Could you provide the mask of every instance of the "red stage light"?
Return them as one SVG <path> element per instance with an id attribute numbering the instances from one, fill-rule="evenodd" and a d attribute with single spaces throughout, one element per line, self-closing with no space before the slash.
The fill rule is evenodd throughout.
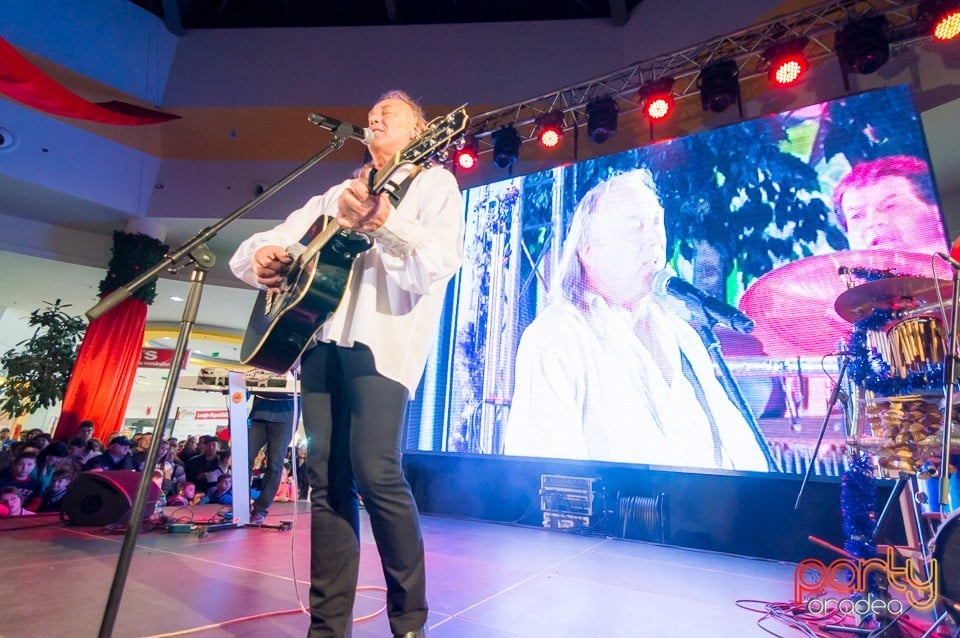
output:
<path id="1" fill-rule="evenodd" d="M 939 41 L 944 42 L 956 39 L 960 33 L 960 8 L 959 8 L 943 15 L 933 26 L 933 37 Z"/>
<path id="2" fill-rule="evenodd" d="M 771 68 L 768 74 L 769 80 L 773 83 L 780 86 L 791 86 L 797 83 L 809 67 L 806 58 L 801 54 L 781 58 Z"/>
<path id="3" fill-rule="evenodd" d="M 467 136 L 464 140 L 462 147 L 457 150 L 455 156 L 455 161 L 458 168 L 465 170 L 472 170 L 478 164 L 477 143 L 476 139 L 471 136 Z"/>
<path id="4" fill-rule="evenodd" d="M 675 79 L 667 77 L 650 83 L 640 88 L 639 97 L 643 105 L 643 111 L 646 117 L 651 121 L 664 119 L 671 114 L 675 104 L 672 88 Z"/>
<path id="5" fill-rule="evenodd" d="M 668 94 L 651 96 L 646 103 L 644 111 L 647 117 L 653 120 L 657 120 L 662 119 L 668 116 L 672 110 L 674 105 L 674 100 L 672 96 Z"/>
<path id="6" fill-rule="evenodd" d="M 960 33 L 960 0 L 922 0 L 917 10 L 917 21 L 924 26 L 929 34 L 935 39 L 941 42 L 946 42 L 956 39 Z"/>
<path id="7" fill-rule="evenodd" d="M 809 65 L 803 50 L 808 41 L 807 37 L 780 43 L 769 48 L 764 52 L 763 57 L 770 65 L 768 72 L 768 81 L 777 86 L 792 86 L 799 82 L 807 70 Z"/>
<path id="8" fill-rule="evenodd" d="M 536 136 L 540 144 L 546 148 L 554 148 L 559 145 L 563 137 L 563 114 L 558 111 L 554 111 L 541 115 L 536 120 Z"/>

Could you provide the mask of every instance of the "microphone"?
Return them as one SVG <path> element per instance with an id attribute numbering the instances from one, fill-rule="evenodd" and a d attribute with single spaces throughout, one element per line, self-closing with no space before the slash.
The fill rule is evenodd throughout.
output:
<path id="1" fill-rule="evenodd" d="M 688 304 L 693 304 L 711 319 L 741 333 L 749 333 L 755 328 L 755 322 L 738 309 L 705 292 L 674 274 L 670 269 L 663 269 L 654 275 L 652 288 L 655 294 L 663 296 L 669 295 Z"/>
<path id="2" fill-rule="evenodd" d="M 326 130 L 333 132 L 336 136 L 355 139 L 368 146 L 374 141 L 374 133 L 368 128 L 363 128 L 317 113 L 310 113 L 308 116 L 308 121 Z"/>
<path id="3" fill-rule="evenodd" d="M 936 253 L 940 258 L 950 263 L 956 270 L 960 270 L 960 237 L 958 237 L 951 246 L 948 254 L 940 252 Z"/>

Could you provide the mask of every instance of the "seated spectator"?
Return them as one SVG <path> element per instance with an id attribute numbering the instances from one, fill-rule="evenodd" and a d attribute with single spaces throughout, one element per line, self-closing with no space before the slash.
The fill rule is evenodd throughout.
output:
<path id="1" fill-rule="evenodd" d="M 289 502 L 295 500 L 295 495 L 292 478 L 290 475 L 290 463 L 284 463 L 281 475 L 281 480 L 274 498 L 274 501 L 281 502 Z"/>
<path id="2" fill-rule="evenodd" d="M 105 452 L 99 455 L 94 457 L 83 466 L 84 471 L 125 470 L 133 470 L 137 469 L 134 459 L 130 451 L 130 441 L 124 435 L 118 435 L 112 439 Z"/>
<path id="3" fill-rule="evenodd" d="M 85 454 L 82 460 L 83 462 L 81 467 L 93 458 L 103 453 L 104 447 L 99 438 L 91 438 L 86 441 Z"/>
<path id="4" fill-rule="evenodd" d="M 37 505 L 42 494 L 39 480 L 30 476 L 36 466 L 37 454 L 27 451 L 19 453 L 9 471 L 0 477 L 0 488 L 12 487 L 16 490 L 21 505 L 26 508 Z"/>
<path id="5" fill-rule="evenodd" d="M 191 482 L 186 482 L 177 484 L 175 495 L 167 499 L 167 506 L 193 506 L 198 504 L 203 500 L 204 494 L 197 494 L 195 485 Z"/>
<path id="6" fill-rule="evenodd" d="M 66 444 L 60 441 L 56 441 L 45 447 L 37 456 L 37 464 L 33 471 L 32 475 L 40 481 L 41 488 L 41 492 L 45 492 L 50 485 L 54 472 L 69 463 L 69 450 Z"/>
<path id="7" fill-rule="evenodd" d="M 185 464 L 193 457 L 201 453 L 198 446 L 198 441 L 197 437 L 193 435 L 189 435 L 178 452 L 178 458 Z"/>
<path id="8" fill-rule="evenodd" d="M 176 455 L 175 451 L 166 440 L 159 444 L 158 453 L 157 469 L 163 472 L 162 490 L 167 497 L 175 495 L 177 485 L 186 481 L 185 468 Z"/>
<path id="9" fill-rule="evenodd" d="M 61 468 L 54 472 L 48 488 L 44 491 L 42 500 L 36 512 L 59 512 L 62 506 L 63 498 L 66 492 L 67 488 L 73 477 L 72 470 L 65 468 Z"/>
<path id="10" fill-rule="evenodd" d="M 68 444 L 68 462 L 74 474 L 79 473 L 82 469 L 86 452 L 86 441 L 81 437 L 77 437 L 70 440 Z"/>
<path id="11" fill-rule="evenodd" d="M 232 476 L 229 474 L 223 474 L 219 476 L 215 485 L 206 495 L 201 503 L 220 504 L 229 505 L 233 503 L 232 484 Z"/>
<path id="12" fill-rule="evenodd" d="M 0 428 L 0 449 L 6 449 L 9 445 L 13 443 L 13 440 L 10 428 L 8 427 Z"/>
<path id="13" fill-rule="evenodd" d="M 133 455 L 137 468 L 142 471 L 145 462 L 151 445 L 153 436 L 152 431 L 135 435 L 131 441 L 131 454 Z M 158 459 L 160 458 L 158 453 Z"/>
<path id="14" fill-rule="evenodd" d="M 36 513 L 23 508 L 23 502 L 16 487 L 10 486 L 0 488 L 0 506 L 6 509 L 5 517 L 13 517 L 33 515 Z"/>
<path id="15" fill-rule="evenodd" d="M 214 487 L 219 476 L 227 471 L 219 453 L 220 442 L 215 436 L 203 435 L 200 441 L 200 449 L 201 453 L 189 459 L 185 464 L 185 472 L 187 481 L 194 483 L 198 492 L 208 493 Z"/>
<path id="16" fill-rule="evenodd" d="M 35 447 L 40 452 L 52 442 L 52 436 L 48 433 L 36 429 L 31 431 L 31 435 L 26 440 L 31 447 Z"/>
<path id="17" fill-rule="evenodd" d="M 82 420 L 78 426 L 77 433 L 77 437 L 83 438 L 85 442 L 90 440 L 93 438 L 94 430 L 94 422 L 91 420 Z"/>

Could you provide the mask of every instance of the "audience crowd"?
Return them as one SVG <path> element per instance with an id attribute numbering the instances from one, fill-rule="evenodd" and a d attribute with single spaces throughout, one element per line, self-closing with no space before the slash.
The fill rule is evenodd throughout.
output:
<path id="1" fill-rule="evenodd" d="M 23 431 L 19 437 L 13 437 L 9 427 L 0 428 L 0 518 L 32 515 L 47 512 L 59 512 L 70 483 L 83 472 L 96 472 L 112 470 L 143 470 L 152 440 L 152 433 L 135 434 L 131 438 L 118 431 L 109 436 L 106 444 L 93 436 L 94 423 L 85 420 L 79 426 L 77 436 L 67 442 L 53 440 L 50 434 L 37 429 Z M 161 489 L 165 504 L 189 507 L 207 503 L 233 505 L 230 447 L 215 435 L 197 436 L 192 435 L 181 441 L 173 437 L 160 442 L 153 477 Z M 299 446 L 295 460 L 291 449 L 287 450 L 283 478 L 275 497 L 277 501 L 296 501 L 291 473 L 295 464 L 300 499 L 306 499 L 305 446 Z M 262 450 L 254 460 L 251 487 L 251 499 L 259 495 L 261 478 L 266 469 L 265 455 Z"/>

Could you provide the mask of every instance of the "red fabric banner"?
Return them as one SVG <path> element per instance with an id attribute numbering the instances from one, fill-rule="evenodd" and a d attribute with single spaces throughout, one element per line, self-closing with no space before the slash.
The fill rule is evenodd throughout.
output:
<path id="1" fill-rule="evenodd" d="M 108 435 L 121 429 L 131 390 L 137 374 L 146 324 L 147 303 L 131 297 L 90 323 L 80 347 L 75 365 L 64 396 L 61 415 L 54 432 L 54 439 L 67 440 L 75 436 L 80 421 L 89 419 L 94 421 L 94 436 L 106 442 Z"/>
<path id="2" fill-rule="evenodd" d="M 4 39 L 0 37 L 0 93 L 26 105 L 54 115 L 116 125 L 143 125 L 161 123 L 181 117 L 119 101 L 93 103 L 74 93 L 41 71 Z"/>

